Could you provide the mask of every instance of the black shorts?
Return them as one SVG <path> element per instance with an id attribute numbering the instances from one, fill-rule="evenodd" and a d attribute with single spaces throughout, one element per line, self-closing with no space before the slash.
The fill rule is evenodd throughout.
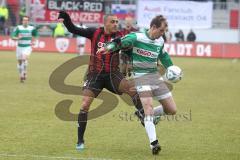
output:
<path id="1" fill-rule="evenodd" d="M 108 73 L 88 73 L 87 75 L 87 79 L 84 84 L 83 89 L 88 89 L 92 91 L 95 95 L 96 98 L 100 92 L 101 92 L 103 88 L 105 88 L 111 92 L 117 94 L 121 95 L 123 93 L 119 91 L 119 87 L 120 83 L 124 77 L 122 73 L 118 71 L 114 71 L 116 72 Z"/>

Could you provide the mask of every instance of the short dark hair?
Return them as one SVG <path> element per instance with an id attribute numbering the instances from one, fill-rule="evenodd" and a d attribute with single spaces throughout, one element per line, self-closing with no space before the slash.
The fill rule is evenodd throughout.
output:
<path id="1" fill-rule="evenodd" d="M 154 17 L 151 22 L 150 25 L 151 28 L 154 24 L 158 29 L 163 23 L 165 23 L 166 27 L 167 25 L 166 17 L 165 19 L 163 15 L 159 15 L 155 17 Z"/>
<path id="2" fill-rule="evenodd" d="M 103 21 L 104 19 L 104 24 L 105 24 L 108 18 L 108 17 L 115 16 L 117 15 L 111 14 L 107 14 L 105 15 L 104 16 Z"/>

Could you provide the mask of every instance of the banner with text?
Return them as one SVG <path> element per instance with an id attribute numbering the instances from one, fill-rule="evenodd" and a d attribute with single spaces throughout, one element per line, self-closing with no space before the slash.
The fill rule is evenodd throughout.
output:
<path id="1" fill-rule="evenodd" d="M 154 0 L 139 0 L 138 2 L 137 13 L 137 18 L 138 24 L 140 27 L 144 27 L 149 28 L 150 23 L 152 19 L 153 18 L 157 15 L 162 15 L 166 17 L 169 25 L 169 28 L 182 28 L 180 29 L 187 28 L 211 28 L 212 26 L 212 13 L 213 3 L 209 1 L 210 2 L 204 2 L 182 1 L 161 1 L 161 2 Z"/>
<path id="2" fill-rule="evenodd" d="M 102 23 L 103 21 L 104 9 L 104 2 L 103 2 L 96 0 L 89 1 L 79 0 L 31 0 L 31 7 L 30 12 L 31 16 L 35 22 L 56 22 L 58 17 L 58 13 L 60 10 L 64 10 L 69 13 L 70 16 L 73 22 L 78 23 Z"/>
<path id="3" fill-rule="evenodd" d="M 195 57 L 214 58 L 240 58 L 240 44 L 236 44 L 218 43 L 202 43 L 178 42 L 172 42 L 168 43 L 165 43 L 164 48 L 169 54 L 170 56 L 185 57 Z M 90 53 L 91 48 L 91 44 L 90 40 L 87 40 L 87 42 L 85 46 L 85 51 L 86 53 Z"/>
<path id="4" fill-rule="evenodd" d="M 217 58 L 240 58 L 240 44 L 215 43 L 199 43 L 177 42 L 171 42 L 169 43 L 165 43 L 164 48 L 169 54 L 170 56 L 187 57 L 196 57 Z M 49 52 L 62 53 L 78 53 L 78 49 L 77 45 L 76 40 L 75 38 L 58 38 L 46 37 L 42 37 L 37 40 L 37 41 L 33 48 L 33 51 L 36 51 L 45 53 Z M 17 42 L 13 40 L 8 36 L 0 36 L 0 51 L 9 50 L 15 51 Z M 87 40 L 85 47 L 85 52 L 89 54 L 91 49 L 91 41 Z"/>
<path id="5" fill-rule="evenodd" d="M 75 38 L 58 38 L 42 37 L 38 39 L 33 47 L 33 51 L 46 52 L 71 53 L 76 53 L 78 52 L 76 40 Z M 1 51 L 6 50 L 15 50 L 16 48 L 17 42 L 13 40 L 8 36 L 0 36 L 0 49 Z"/>

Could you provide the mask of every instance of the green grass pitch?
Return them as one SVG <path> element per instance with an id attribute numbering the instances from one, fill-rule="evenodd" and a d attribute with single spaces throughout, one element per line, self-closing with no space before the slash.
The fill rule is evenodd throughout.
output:
<path id="1" fill-rule="evenodd" d="M 71 108 L 71 112 L 77 113 L 81 105 L 81 96 L 73 95 L 66 95 L 56 92 L 50 88 L 48 81 L 51 73 L 60 65 L 64 62 L 76 56 L 77 55 L 33 53 L 30 60 L 28 70 L 28 78 L 25 84 L 19 84 L 16 62 L 15 52 L 1 52 L 0 53 L 0 147 L 0 160 L 22 160 L 69 159 L 120 160 L 203 160 L 240 160 L 240 60 L 224 59 L 180 58 L 173 58 L 174 63 L 182 68 L 184 72 L 184 77 L 182 81 L 174 85 L 173 95 L 178 107 L 178 112 L 177 117 L 165 117 L 156 127 L 157 135 L 162 146 L 162 150 L 158 156 L 152 156 L 147 136 L 144 129 L 135 117 L 130 116 L 134 111 L 134 107 L 128 105 L 119 98 L 118 106 L 111 112 L 99 118 L 89 121 L 85 135 L 86 149 L 80 153 L 75 150 L 75 146 L 77 135 L 77 123 L 63 121 L 57 118 L 54 111 L 56 103 L 64 99 L 72 99 L 74 102 Z M 66 83 L 78 86 L 83 85 L 82 77 L 87 66 L 76 69 L 67 78 Z M 102 101 L 96 100 L 91 107 L 94 108 Z"/>

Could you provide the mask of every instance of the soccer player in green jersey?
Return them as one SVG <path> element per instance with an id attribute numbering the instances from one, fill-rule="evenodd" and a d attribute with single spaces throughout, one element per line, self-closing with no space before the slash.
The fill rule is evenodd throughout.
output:
<path id="1" fill-rule="evenodd" d="M 16 49 L 16 55 L 18 63 L 17 66 L 19 72 L 20 78 L 20 82 L 22 82 L 22 83 L 26 80 L 27 72 L 27 66 L 29 57 L 32 51 L 32 46 L 34 43 L 33 37 L 36 38 L 39 36 L 35 27 L 29 25 L 29 17 L 25 16 L 24 16 L 22 20 L 22 25 L 18 25 L 14 30 L 11 36 L 13 40 L 17 40 L 18 42 Z"/>
<path id="2" fill-rule="evenodd" d="M 137 32 L 131 33 L 120 39 L 116 39 L 98 51 L 99 52 L 111 53 L 119 49 L 123 50 L 127 50 L 131 49 L 131 56 L 133 67 L 133 73 L 135 86 L 140 96 L 141 101 L 143 105 L 145 114 L 144 122 L 146 131 L 150 142 L 150 146 L 153 154 L 158 154 L 161 148 L 157 139 L 154 122 L 154 116 L 158 115 L 171 114 L 176 114 L 176 105 L 173 99 L 172 95 L 170 91 L 164 82 L 161 76 L 158 71 L 157 64 L 158 60 L 160 60 L 164 67 L 167 68 L 173 65 L 171 58 L 168 54 L 164 49 L 164 41 L 162 37 L 167 29 L 167 22 L 165 18 L 161 15 L 152 19 L 149 30 L 145 30 L 141 32 Z M 159 101 L 161 105 L 153 109 L 153 96 Z"/>

